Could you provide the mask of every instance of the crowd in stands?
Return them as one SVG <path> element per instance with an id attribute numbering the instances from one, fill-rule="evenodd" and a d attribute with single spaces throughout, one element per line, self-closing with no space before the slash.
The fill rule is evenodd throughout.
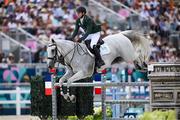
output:
<path id="1" fill-rule="evenodd" d="M 84 4 L 82 0 L 16 0 L 16 3 L 12 0 L 8 3 L 3 3 L 3 0 L 0 1 L 1 30 L 4 32 L 17 27 L 21 27 L 33 35 L 41 39 L 48 39 L 50 35 L 54 34 L 58 34 L 62 39 L 64 39 L 71 34 L 74 28 L 74 22 L 77 17 L 75 11 L 76 7 Z M 176 5 L 170 0 L 163 0 L 161 3 L 160 0 L 117 0 L 120 2 L 134 10 L 140 14 L 140 19 L 141 23 L 148 20 L 150 24 L 150 30 L 146 31 L 152 43 L 152 53 L 150 59 L 151 62 L 163 62 L 174 61 L 180 58 L 179 51 L 175 45 L 168 39 L 171 33 L 180 31 L 180 5 Z M 46 54 L 46 47 L 40 49 L 33 55 L 33 62 L 45 62 Z M 94 18 L 97 23 L 102 24 L 103 35 L 107 35 L 114 32 L 108 25 L 108 23 L 102 23 L 99 18 L 100 14 L 94 17 Z M 103 5 L 109 8 L 113 9 L 112 0 L 99 0 Z M 3 62 L 4 58 L 9 56 L 5 56 L 1 50 L 0 53 L 0 62 Z M 120 14 L 123 8 L 119 8 L 117 12 Z M 125 17 L 128 19 L 130 13 Z"/>
<path id="2" fill-rule="evenodd" d="M 147 18 L 149 20 L 150 26 L 150 34 L 152 41 L 152 54 L 150 60 L 154 61 L 163 62 L 170 61 L 172 62 L 177 60 L 179 56 L 178 43 L 178 41 L 175 42 L 177 43 L 173 43 L 173 41 L 170 41 L 169 36 L 171 33 L 180 31 L 180 10 L 179 8 L 180 4 L 176 6 L 174 4 L 173 0 L 164 0 L 160 2 L 161 1 L 155 0 L 148 0 L 144 2 L 139 0 L 137 0 L 133 5 L 132 3 L 132 8 L 133 8 L 140 13 L 142 24 L 145 19 L 143 18 Z M 173 46 L 175 44 L 178 46 Z"/>
<path id="3" fill-rule="evenodd" d="M 150 58 L 151 62 L 165 62 L 172 61 L 170 62 L 176 61 L 180 57 L 178 48 L 179 44 L 178 45 L 178 40 L 176 41 L 177 43 L 172 43 L 174 42 L 169 39 L 170 34 L 175 32 L 179 33 L 180 29 L 180 3 L 176 5 L 175 6 L 174 0 L 161 0 L 163 1 L 157 0 L 117 0 L 127 6 L 131 9 L 140 14 L 140 18 L 139 18 L 142 28 L 148 22 L 150 26 L 150 31 L 147 31 L 151 40 L 152 40 L 152 54 Z M 130 12 L 126 9 L 122 7 L 117 7 L 115 3 L 114 5 L 112 0 L 101 0 L 101 3 L 107 7 L 112 9 L 118 13 L 123 16 L 128 20 L 129 15 L 130 17 Z"/>

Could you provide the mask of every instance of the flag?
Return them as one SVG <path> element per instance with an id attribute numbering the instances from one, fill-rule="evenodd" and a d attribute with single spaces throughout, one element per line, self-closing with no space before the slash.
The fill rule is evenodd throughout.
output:
<path id="1" fill-rule="evenodd" d="M 51 77 L 51 73 L 50 75 L 47 71 L 45 75 L 44 74 L 45 86 L 45 95 L 52 95 L 52 86 Z"/>
<path id="2" fill-rule="evenodd" d="M 96 83 L 101 82 L 101 74 L 100 73 L 96 73 L 95 75 L 94 73 L 94 82 Z M 94 94 L 96 95 L 100 95 L 101 93 L 101 87 L 94 87 Z"/>

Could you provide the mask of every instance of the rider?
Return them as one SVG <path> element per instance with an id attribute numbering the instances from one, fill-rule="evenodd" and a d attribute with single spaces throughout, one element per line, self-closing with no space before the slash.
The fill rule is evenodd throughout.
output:
<path id="1" fill-rule="evenodd" d="M 78 17 L 77 21 L 76 19 L 75 29 L 71 37 L 71 40 L 73 40 L 77 34 L 80 27 L 85 32 L 83 36 L 78 40 L 79 42 L 84 41 L 85 41 L 86 46 L 90 49 L 94 49 L 93 50 L 96 60 L 96 66 L 99 68 L 103 65 L 105 64 L 101 57 L 99 47 L 97 44 L 99 39 L 100 39 L 100 35 L 101 27 L 100 25 L 96 25 L 92 18 L 90 18 L 90 17 L 86 15 L 86 8 L 81 6 L 82 7 L 78 7 L 76 10 Z"/>

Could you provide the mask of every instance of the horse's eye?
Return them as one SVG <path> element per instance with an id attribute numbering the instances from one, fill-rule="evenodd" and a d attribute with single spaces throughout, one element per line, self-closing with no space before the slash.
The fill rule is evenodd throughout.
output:
<path id="1" fill-rule="evenodd" d="M 52 53 L 56 52 L 54 51 L 56 50 L 52 50 Z"/>

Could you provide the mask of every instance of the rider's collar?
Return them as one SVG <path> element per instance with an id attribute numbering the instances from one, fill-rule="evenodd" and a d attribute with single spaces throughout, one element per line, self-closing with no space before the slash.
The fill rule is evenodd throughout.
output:
<path id="1" fill-rule="evenodd" d="M 80 19 L 81 24 L 82 24 L 84 19 L 84 14 Z"/>

